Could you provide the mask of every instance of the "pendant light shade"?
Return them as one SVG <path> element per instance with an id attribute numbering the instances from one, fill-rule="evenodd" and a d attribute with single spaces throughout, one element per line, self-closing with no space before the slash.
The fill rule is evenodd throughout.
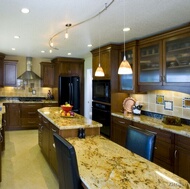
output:
<path id="1" fill-rule="evenodd" d="M 96 70 L 95 75 L 97 77 L 104 77 L 105 75 L 103 70 L 100 64 L 100 62 Z"/>
<path id="2" fill-rule="evenodd" d="M 124 36 L 124 55 L 123 60 L 120 65 L 118 70 L 118 74 L 122 75 L 127 74 L 132 74 L 132 69 L 129 63 L 126 59 L 125 50 L 125 32 L 130 30 L 130 28 L 126 28 L 125 25 L 125 1 L 127 0 L 124 0 L 124 26 L 123 30 L 124 34 L 123 32 Z"/>
<path id="3" fill-rule="evenodd" d="M 126 58 L 125 54 L 123 60 L 121 63 L 118 70 L 118 74 L 122 75 L 127 74 L 132 74 L 132 69 L 129 63 L 126 59 Z"/>

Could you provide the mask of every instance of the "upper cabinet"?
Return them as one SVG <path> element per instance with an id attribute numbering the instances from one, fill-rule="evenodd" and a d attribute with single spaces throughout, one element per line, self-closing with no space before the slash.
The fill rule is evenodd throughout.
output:
<path id="1" fill-rule="evenodd" d="M 190 86 L 190 25 L 182 28 L 144 39 L 139 41 L 138 56 L 138 79 L 139 91 L 145 91 L 158 89 L 162 89 L 179 91 L 189 93 L 190 91 L 186 86 Z"/>
<path id="2" fill-rule="evenodd" d="M 0 87 L 4 86 L 3 85 L 4 75 L 4 62 L 3 64 L 5 56 L 3 53 L 0 53 Z"/>
<path id="3" fill-rule="evenodd" d="M 119 75 L 119 90 L 124 92 L 126 91 L 128 93 L 133 93 L 137 91 L 138 90 L 137 87 L 137 41 L 133 41 L 135 42 L 126 43 L 125 46 L 125 55 L 127 60 L 130 64 L 131 68 L 132 68 L 133 72 L 132 74 Z M 124 49 L 122 48 L 120 52 L 119 63 L 119 65 L 122 61 L 124 56 Z M 124 46 L 123 44 L 122 47 Z"/>
<path id="4" fill-rule="evenodd" d="M 114 91 L 118 91 L 118 73 L 117 75 L 118 68 L 119 50 L 120 45 L 107 45 L 105 46 L 91 51 L 92 55 L 92 69 L 93 79 L 97 80 L 102 79 L 110 79 L 111 81 L 111 88 L 112 92 Z M 102 67 L 105 74 L 105 76 L 103 77 L 97 77 L 95 76 L 95 72 L 99 64 L 99 62 Z"/>
<path id="5" fill-rule="evenodd" d="M 4 86 L 16 86 L 17 82 L 17 62 L 19 61 L 15 60 L 4 60 Z"/>
<path id="6" fill-rule="evenodd" d="M 49 62 L 42 62 L 40 63 L 41 65 L 41 76 L 42 80 L 41 85 L 43 87 L 53 87 L 54 85 L 54 64 L 53 64 Z"/>
<path id="7" fill-rule="evenodd" d="M 165 77 L 164 84 L 173 84 L 178 85 L 189 86 L 190 84 L 190 34 L 188 33 L 189 34 L 180 35 L 164 40 L 163 46 L 164 48 L 164 56 L 165 70 L 164 68 L 165 74 L 164 72 Z"/>
<path id="8" fill-rule="evenodd" d="M 139 61 L 139 84 L 151 85 L 155 85 L 155 83 L 161 85 L 162 83 L 163 76 L 162 75 L 162 58 L 161 41 L 157 41 L 155 42 L 151 42 L 147 44 L 140 44 L 139 47 L 139 55 L 138 53 Z"/>
<path id="9" fill-rule="evenodd" d="M 82 80 L 80 81 L 83 81 L 84 75 L 84 59 L 75 58 L 71 58 L 59 57 L 61 58 L 56 58 L 52 60 L 52 62 L 54 65 L 54 86 L 57 87 L 58 85 L 58 81 L 59 75 L 72 76 L 79 76 Z"/>

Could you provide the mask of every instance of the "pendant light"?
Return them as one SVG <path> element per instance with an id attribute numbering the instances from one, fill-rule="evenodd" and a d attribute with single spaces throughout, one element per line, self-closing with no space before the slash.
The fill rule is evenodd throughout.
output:
<path id="1" fill-rule="evenodd" d="M 99 64 L 95 72 L 95 76 L 98 77 L 104 77 L 105 76 L 102 66 L 101 68 L 100 59 L 100 29 L 99 32 Z M 100 14 L 99 17 L 100 19 Z"/>
<path id="2" fill-rule="evenodd" d="M 124 55 L 123 60 L 120 65 L 118 70 L 118 74 L 122 75 L 127 74 L 132 74 L 132 69 L 129 63 L 126 59 L 125 50 L 125 32 L 131 30 L 128 28 L 127 30 L 125 27 L 125 4 L 124 5 L 124 30 L 123 28 L 124 36 Z M 123 1 L 125 2 L 125 0 Z"/>

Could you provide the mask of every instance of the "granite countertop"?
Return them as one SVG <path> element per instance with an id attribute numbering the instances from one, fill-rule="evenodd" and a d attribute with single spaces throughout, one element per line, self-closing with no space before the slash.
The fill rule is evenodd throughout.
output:
<path id="1" fill-rule="evenodd" d="M 164 124 L 161 119 L 158 119 L 151 117 L 143 115 L 138 116 L 136 115 L 130 114 L 126 114 L 118 112 L 115 112 L 111 115 L 118 117 L 130 120 L 132 121 L 141 123 L 146 124 L 153 127 L 164 130 L 169 131 L 173 133 L 178 134 L 185 136 L 190 137 L 190 126 L 182 124 L 182 126 L 177 126 Z"/>
<path id="2" fill-rule="evenodd" d="M 70 118 L 71 117 L 62 117 L 60 114 L 61 107 L 45 107 L 44 108 L 38 109 L 39 114 L 40 113 L 46 118 L 53 124 L 58 128 L 61 130 L 68 129 L 88 128 L 101 127 L 102 127 L 102 124 L 97 122 L 90 119 L 88 119 L 79 114 L 75 113 L 75 116 Z"/>
<path id="3" fill-rule="evenodd" d="M 58 103 L 58 101 L 53 100 L 49 100 L 35 101 L 26 101 L 12 100 L 4 100 L 0 102 L 3 103 Z"/>
<path id="4" fill-rule="evenodd" d="M 82 181 L 86 186 L 87 188 L 92 189 L 114 188 L 121 189 L 127 188 L 128 189 L 151 189 L 155 188 L 160 189 L 165 189 L 190 188 L 190 186 L 188 182 L 182 178 L 172 173 L 149 161 L 137 155 L 117 144 L 107 139 L 102 136 L 91 136 L 84 139 L 74 138 L 66 138 L 74 147 L 76 152 L 80 176 Z"/>

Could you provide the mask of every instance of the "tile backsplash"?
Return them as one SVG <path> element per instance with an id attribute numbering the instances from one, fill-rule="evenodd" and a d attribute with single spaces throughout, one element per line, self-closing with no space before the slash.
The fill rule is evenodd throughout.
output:
<path id="1" fill-rule="evenodd" d="M 0 88 L 0 96 L 3 97 L 47 97 L 48 90 L 52 91 L 52 89 L 47 87 L 41 87 L 41 81 L 39 80 L 31 80 L 27 82 L 29 83 L 20 83 L 19 79 L 18 81 L 17 79 L 17 87 L 6 87 Z"/>
<path id="2" fill-rule="evenodd" d="M 161 90 L 157 90 L 153 91 L 147 92 L 147 94 L 137 94 L 129 95 L 134 98 L 142 104 L 143 104 L 143 106 L 142 110 L 167 115 L 175 116 L 187 119 L 190 119 L 190 108 L 188 107 L 183 107 L 183 102 L 184 98 L 190 98 L 190 94 L 183 93 L 172 91 Z M 161 97 L 162 99 L 163 97 L 163 103 L 162 101 Z M 159 102 L 158 100 L 159 98 Z"/>

